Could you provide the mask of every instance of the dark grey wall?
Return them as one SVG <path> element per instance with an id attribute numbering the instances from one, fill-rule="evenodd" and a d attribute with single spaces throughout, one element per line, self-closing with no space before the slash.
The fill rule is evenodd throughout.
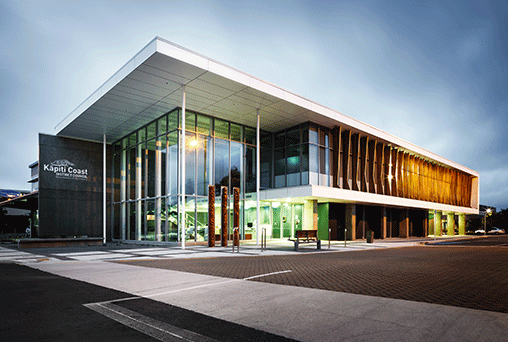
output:
<path id="1" fill-rule="evenodd" d="M 103 144 L 48 135 L 40 133 L 39 138 L 39 237 L 69 237 L 78 236 L 101 237 L 103 233 L 102 223 L 103 203 Z M 108 162 L 111 157 L 108 149 Z M 111 198 L 108 193 L 107 200 Z M 109 168 L 106 174 L 109 175 Z"/>

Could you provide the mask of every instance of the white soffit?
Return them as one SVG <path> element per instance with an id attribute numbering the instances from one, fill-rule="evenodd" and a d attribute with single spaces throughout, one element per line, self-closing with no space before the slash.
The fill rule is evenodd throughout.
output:
<path id="1" fill-rule="evenodd" d="M 362 134 L 399 148 L 477 176 L 477 172 L 455 163 L 371 126 L 263 81 L 230 67 L 156 37 L 98 89 L 55 127 L 57 135 L 102 142 L 102 137 L 105 133 L 109 144 L 176 107 L 182 106 L 182 86 L 186 86 L 186 108 L 190 110 L 255 127 L 256 123 L 256 109 L 260 108 L 261 120 L 261 129 L 273 132 L 305 122 L 310 121 L 329 127 L 338 125 L 353 132 Z"/>

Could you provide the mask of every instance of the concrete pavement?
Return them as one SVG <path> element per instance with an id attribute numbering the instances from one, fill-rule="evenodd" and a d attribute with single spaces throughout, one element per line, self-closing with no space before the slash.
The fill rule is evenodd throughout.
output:
<path id="1" fill-rule="evenodd" d="M 341 292 L 297 286 L 289 286 L 260 281 L 274 277 L 283 278 L 292 276 L 293 269 L 264 270 L 261 266 L 258 273 L 240 278 L 223 277 L 182 271 L 133 265 L 136 260 L 158 260 L 162 262 L 188 256 L 214 258 L 217 253 L 221 255 L 237 255 L 222 249 L 211 250 L 196 246 L 182 253 L 168 253 L 148 247 L 127 248 L 120 246 L 115 250 L 89 251 L 71 251 L 41 254 L 37 251 L 36 257 L 22 256 L 23 263 L 33 268 L 71 279 L 82 281 L 128 294 L 128 300 L 117 301 L 117 297 L 100 301 L 105 305 L 113 305 L 138 314 L 142 312 L 150 317 L 151 306 L 145 300 L 154 300 L 161 304 L 184 309 L 225 321 L 301 341 L 394 341 L 497 341 L 505 339 L 508 328 L 508 315 L 504 313 L 435 304 Z M 272 251 L 272 257 L 296 255 L 292 251 L 279 248 Z M 382 246 L 362 248 L 360 243 L 355 251 L 373 251 Z M 309 247 L 300 256 L 320 253 Z M 255 256 L 255 249 L 243 248 L 246 255 Z M 412 258 L 412 248 L 405 248 L 408 258 Z M 122 259 L 126 262 L 107 262 Z M 418 247 L 428 249 L 445 247 Z M 222 259 L 213 259 L 220 264 Z M 98 303 L 86 303 L 93 306 Z M 437 291 L 440 284 L 436 283 Z"/>
<path id="2" fill-rule="evenodd" d="M 65 277 L 128 293 L 135 297 L 148 298 L 217 318 L 274 334 L 302 341 L 361 341 L 365 340 L 386 341 L 500 341 L 505 339 L 508 328 L 508 314 L 409 301 L 274 284 L 211 276 L 98 261 L 99 262 L 42 263 L 29 264 L 34 268 Z M 115 303 L 122 305 L 122 301 Z"/>

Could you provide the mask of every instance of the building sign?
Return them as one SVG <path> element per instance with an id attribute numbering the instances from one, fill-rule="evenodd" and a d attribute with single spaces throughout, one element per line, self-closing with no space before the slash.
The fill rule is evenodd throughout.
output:
<path id="1" fill-rule="evenodd" d="M 73 163 L 65 159 L 62 159 L 51 162 L 50 164 L 43 164 L 43 172 L 51 172 L 55 174 L 56 178 L 61 178 L 77 180 L 88 180 L 88 169 L 79 168 Z"/>

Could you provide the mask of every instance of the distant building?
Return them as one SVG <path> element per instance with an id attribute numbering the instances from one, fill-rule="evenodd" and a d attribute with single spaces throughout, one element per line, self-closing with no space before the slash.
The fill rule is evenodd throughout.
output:
<path id="1" fill-rule="evenodd" d="M 233 192 L 238 187 L 239 209 L 238 226 L 242 240 L 258 240 L 262 230 L 270 239 L 289 239 L 300 229 L 318 230 L 319 238 L 336 240 L 349 239 L 364 239 L 369 229 L 378 238 L 442 235 L 446 220 L 448 234 L 465 234 L 465 214 L 479 214 L 479 173 L 366 124 L 218 62 L 159 38 L 155 38 L 71 113 L 56 126 L 56 135 L 39 134 L 39 160 L 31 165 L 33 190 L 38 190 L 39 236 L 103 236 L 107 240 L 170 242 L 208 241 L 208 230 L 213 228 L 218 236 L 223 225 L 220 206 L 223 189 L 227 189 L 227 231 L 233 230 Z M 209 228 L 209 185 L 215 186 L 215 219 Z"/>
<path id="2" fill-rule="evenodd" d="M 35 214 L 27 204 L 27 199 L 28 191 L 7 189 L 5 190 L 0 190 L 0 240 L 7 236 L 23 236 L 26 228 L 30 226 L 32 218 Z"/>

